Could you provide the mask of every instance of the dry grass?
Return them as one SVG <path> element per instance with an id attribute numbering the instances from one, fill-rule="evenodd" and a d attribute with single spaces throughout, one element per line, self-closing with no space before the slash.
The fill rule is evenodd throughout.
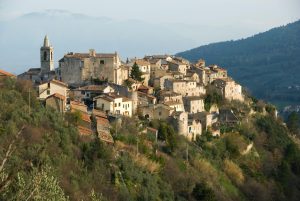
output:
<path id="1" fill-rule="evenodd" d="M 136 165 L 137 165 L 148 170 L 149 172 L 153 173 L 158 172 L 160 168 L 160 164 L 149 159 L 145 156 L 143 155 L 139 155 L 137 156 L 133 156 L 133 160 L 135 161 Z"/>
<path id="2" fill-rule="evenodd" d="M 205 159 L 195 159 L 193 162 L 193 167 L 194 165 L 195 169 L 199 171 L 201 176 L 203 180 L 207 181 L 207 182 L 210 186 L 214 186 L 214 184 L 217 184 L 219 179 L 219 176 L 217 171 L 210 162 Z"/>
<path id="3" fill-rule="evenodd" d="M 239 166 L 232 161 L 227 159 L 225 159 L 224 162 L 224 171 L 227 175 L 235 184 L 240 185 L 244 183 L 245 179 L 242 171 Z"/>
<path id="4" fill-rule="evenodd" d="M 136 147 L 132 145 L 128 145 L 122 142 L 118 141 L 116 141 L 115 146 L 116 149 L 120 151 L 120 150 L 128 152 L 134 161 L 137 166 L 144 168 L 148 171 L 152 173 L 158 172 L 160 168 L 160 164 L 152 160 L 151 160 L 144 155 L 142 154 L 136 155 Z"/>

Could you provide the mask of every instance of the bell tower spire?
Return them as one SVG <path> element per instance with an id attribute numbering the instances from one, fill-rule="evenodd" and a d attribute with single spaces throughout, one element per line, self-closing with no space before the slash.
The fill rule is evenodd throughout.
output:
<path id="1" fill-rule="evenodd" d="M 47 34 L 44 38 L 44 47 L 50 47 L 50 44 Z"/>
<path id="2" fill-rule="evenodd" d="M 53 54 L 54 50 L 50 43 L 47 34 L 44 39 L 44 43 L 42 47 L 40 49 L 40 53 L 41 69 L 41 73 L 42 75 L 51 72 L 49 71 L 54 71 L 54 63 Z"/>

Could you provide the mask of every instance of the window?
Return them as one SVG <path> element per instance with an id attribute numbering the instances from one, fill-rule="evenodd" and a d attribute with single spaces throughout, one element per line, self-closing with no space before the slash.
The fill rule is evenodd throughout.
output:
<path id="1" fill-rule="evenodd" d="M 43 56 L 43 60 L 46 61 L 47 61 L 47 53 L 48 52 L 44 51 Z"/>
<path id="2" fill-rule="evenodd" d="M 102 111 L 104 108 L 104 103 L 102 103 Z"/>
<path id="3" fill-rule="evenodd" d="M 51 60 L 53 60 L 53 52 L 51 52 Z"/>
<path id="4" fill-rule="evenodd" d="M 100 60 L 100 64 L 105 64 L 105 61 L 104 60 Z"/>
<path id="5" fill-rule="evenodd" d="M 47 95 L 50 95 L 50 90 L 47 90 Z"/>
<path id="6" fill-rule="evenodd" d="M 117 103 L 113 104 L 116 106 L 114 107 L 117 107 Z"/>
<path id="7" fill-rule="evenodd" d="M 50 81 L 48 84 L 48 88 L 50 88 Z"/>
<path id="8" fill-rule="evenodd" d="M 85 91 L 81 91 L 81 94 L 84 95 L 85 95 Z"/>
<path id="9" fill-rule="evenodd" d="M 121 105 L 121 103 L 119 103 L 119 108 Z"/>

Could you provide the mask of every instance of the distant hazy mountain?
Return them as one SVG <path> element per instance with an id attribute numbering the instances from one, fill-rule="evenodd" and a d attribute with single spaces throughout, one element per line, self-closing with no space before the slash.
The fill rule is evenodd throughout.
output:
<path id="1" fill-rule="evenodd" d="M 261 33 L 245 39 L 215 43 L 203 46 L 177 54 L 191 61 L 196 61 L 200 58 L 204 58 L 208 64 L 217 64 L 226 68 L 229 70 L 229 74 L 243 85 L 247 87 L 255 96 L 271 101 L 280 105 L 292 104 L 296 104 L 300 105 L 300 21 L 298 21 L 287 25 L 275 28 L 263 33 Z"/>
<path id="2" fill-rule="evenodd" d="M 155 54 L 166 53 L 173 54 L 181 50 L 192 47 L 196 44 L 206 44 L 210 42 L 228 39 L 229 38 L 239 38 L 244 35 L 257 32 L 254 28 L 250 28 L 246 29 L 238 25 L 234 26 L 212 26 L 194 25 L 175 23 L 147 22 L 135 20 L 118 20 L 105 17 L 93 17 L 81 14 L 77 14 L 62 10 L 47 10 L 42 12 L 29 13 L 12 20 L 4 21 L 0 21 L 0 67 L 12 72 L 19 73 L 30 67 L 39 67 L 39 49 L 43 41 L 44 35 L 48 34 L 50 41 L 54 47 L 54 53 L 55 61 L 58 61 L 63 55 L 69 51 L 78 52 L 87 52 L 89 48 L 94 48 L 98 52 L 113 52 L 118 51 L 124 60 L 128 57 L 143 56 L 146 54 Z"/>

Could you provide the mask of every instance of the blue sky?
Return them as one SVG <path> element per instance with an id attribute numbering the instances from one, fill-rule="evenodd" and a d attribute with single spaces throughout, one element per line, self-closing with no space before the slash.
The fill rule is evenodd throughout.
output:
<path id="1" fill-rule="evenodd" d="M 59 9 L 66 10 L 77 13 L 81 13 L 94 16 L 103 16 L 118 19 L 136 19 L 150 22 L 185 23 L 194 25 L 196 24 L 201 25 L 212 24 L 219 25 L 246 24 L 250 26 L 255 26 L 259 28 L 269 28 L 294 21 L 300 18 L 300 0 L 208 0 L 132 0 L 78 0 L 0 0 L 0 19 L 6 19 L 15 17 L 27 13 L 40 11 L 48 9 Z"/>
<path id="2" fill-rule="evenodd" d="M 57 62 L 66 53 L 70 51 L 79 52 L 85 52 L 92 47 L 98 52 L 118 52 L 124 60 L 128 57 L 140 57 L 151 54 L 173 54 L 199 46 L 215 42 L 244 38 L 300 19 L 300 0 L 165 0 L 61 0 L 0 0 L 0 56 L 0 68 L 17 73 L 22 72 L 30 67 L 39 67 L 39 49 L 42 43 L 44 35 L 48 34 L 55 50 L 54 55 L 56 68 L 58 64 Z M 74 13 L 88 16 L 84 21 L 78 19 Z M 105 23 L 106 18 L 110 18 L 109 23 Z M 14 59 L 17 54 L 19 59 Z"/>

